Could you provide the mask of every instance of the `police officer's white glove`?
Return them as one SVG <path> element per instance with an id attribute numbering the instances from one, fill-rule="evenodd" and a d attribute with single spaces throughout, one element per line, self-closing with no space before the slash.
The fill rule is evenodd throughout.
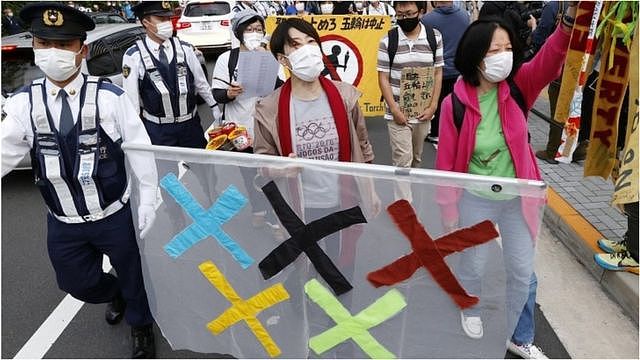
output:
<path id="1" fill-rule="evenodd" d="M 138 209 L 138 219 L 140 234 L 140 239 L 143 239 L 146 235 L 151 227 L 156 217 L 155 210 L 154 206 L 150 205 L 140 205 Z"/>

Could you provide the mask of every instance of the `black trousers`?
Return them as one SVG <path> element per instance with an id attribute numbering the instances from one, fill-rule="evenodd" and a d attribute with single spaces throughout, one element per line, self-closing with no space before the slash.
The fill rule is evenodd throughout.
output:
<path id="1" fill-rule="evenodd" d="M 627 239 L 627 249 L 635 260 L 638 261 L 639 235 L 639 202 L 632 203 L 626 204 L 624 206 L 625 213 L 627 214 L 628 223 L 628 227 L 626 235 Z"/>
<path id="2" fill-rule="evenodd" d="M 440 96 L 438 100 L 438 106 L 433 119 L 431 122 L 431 126 L 429 136 L 434 137 L 438 137 L 439 131 L 439 121 L 441 105 L 444 98 L 452 92 L 454 85 L 457 80 L 457 76 L 452 78 L 443 78 Z"/>
<path id="3" fill-rule="evenodd" d="M 99 221 L 76 224 L 69 224 L 61 222 L 49 214 L 47 219 L 48 225 L 47 241 L 49 256 L 55 271 L 59 288 L 79 300 L 94 304 L 111 302 L 120 291 L 126 302 L 125 320 L 132 326 L 139 326 L 151 324 L 153 320 L 149 307 L 143 280 L 139 250 L 136 240 L 130 205 L 126 204 L 122 209 L 108 217 Z M 103 254 L 107 255 L 118 276 L 103 272 L 102 267 Z"/>

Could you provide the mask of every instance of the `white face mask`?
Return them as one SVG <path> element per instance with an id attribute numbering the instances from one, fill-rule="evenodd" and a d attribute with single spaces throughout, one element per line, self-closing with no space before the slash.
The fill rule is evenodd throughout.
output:
<path id="1" fill-rule="evenodd" d="M 82 49 L 77 53 L 72 51 L 53 48 L 45 49 L 34 49 L 34 62 L 46 75 L 48 77 L 56 81 L 64 81 L 68 79 L 77 72 L 80 66 L 76 64 L 76 56 L 81 53 Z"/>
<path id="2" fill-rule="evenodd" d="M 330 4 L 321 4 L 321 10 L 322 14 L 332 14 L 333 10 L 333 5 L 332 3 Z"/>
<path id="3" fill-rule="evenodd" d="M 289 59 L 292 68 L 290 69 L 295 76 L 300 79 L 307 82 L 311 82 L 318 78 L 320 74 L 324 69 L 324 64 L 322 60 L 322 54 L 318 45 L 314 44 L 307 44 L 309 45 L 304 45 L 291 53 L 286 57 Z"/>
<path id="4" fill-rule="evenodd" d="M 511 72 L 513 64 L 513 55 L 512 51 L 506 51 L 493 55 L 485 57 L 483 61 L 484 61 L 485 69 L 480 71 L 485 79 L 490 82 L 495 83 L 505 80 Z"/>
<path id="5" fill-rule="evenodd" d="M 156 35 L 162 40 L 166 40 L 172 37 L 173 33 L 173 26 L 171 22 L 172 21 L 165 21 L 160 23 L 156 24 L 157 31 Z"/>
<path id="6" fill-rule="evenodd" d="M 264 36 L 260 33 L 250 32 L 252 33 L 244 33 L 243 36 L 243 41 L 248 50 L 252 51 L 260 47 Z"/>
<path id="7" fill-rule="evenodd" d="M 295 7 L 298 12 L 303 12 L 305 8 L 305 7 L 304 3 L 297 3 L 296 2 Z"/>
<path id="8" fill-rule="evenodd" d="M 356 11 L 357 10 L 359 11 L 363 9 L 363 3 L 361 2 L 355 2 Z"/>

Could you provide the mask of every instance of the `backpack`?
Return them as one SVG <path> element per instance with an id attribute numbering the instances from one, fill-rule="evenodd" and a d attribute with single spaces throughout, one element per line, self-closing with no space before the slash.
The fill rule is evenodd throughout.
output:
<path id="1" fill-rule="evenodd" d="M 465 105 L 462 103 L 454 91 L 452 91 L 451 101 L 452 99 L 453 118 L 454 123 L 459 135 L 463 121 L 466 109 Z M 509 85 L 511 97 L 515 100 L 526 119 L 528 114 L 528 110 L 523 96 L 519 88 L 511 78 L 508 78 L 507 81 Z M 529 143 L 531 137 L 529 132 L 528 137 Z"/>

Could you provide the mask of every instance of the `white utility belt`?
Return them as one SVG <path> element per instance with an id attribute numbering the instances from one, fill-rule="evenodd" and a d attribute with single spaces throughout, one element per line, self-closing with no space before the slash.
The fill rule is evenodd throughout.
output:
<path id="1" fill-rule="evenodd" d="M 150 114 L 145 110 L 143 110 L 143 119 L 159 124 L 178 123 L 187 121 L 193 119 L 196 113 L 197 109 L 195 109 L 189 114 L 176 117 L 171 116 L 165 117 L 157 117 Z"/>
<path id="2" fill-rule="evenodd" d="M 64 223 L 70 224 L 74 224 L 97 221 L 105 218 L 113 214 L 122 209 L 129 199 L 129 192 L 127 191 L 125 195 L 120 199 L 107 206 L 104 210 L 97 213 L 83 216 L 60 216 L 50 211 L 51 214 L 58 220 Z"/>

